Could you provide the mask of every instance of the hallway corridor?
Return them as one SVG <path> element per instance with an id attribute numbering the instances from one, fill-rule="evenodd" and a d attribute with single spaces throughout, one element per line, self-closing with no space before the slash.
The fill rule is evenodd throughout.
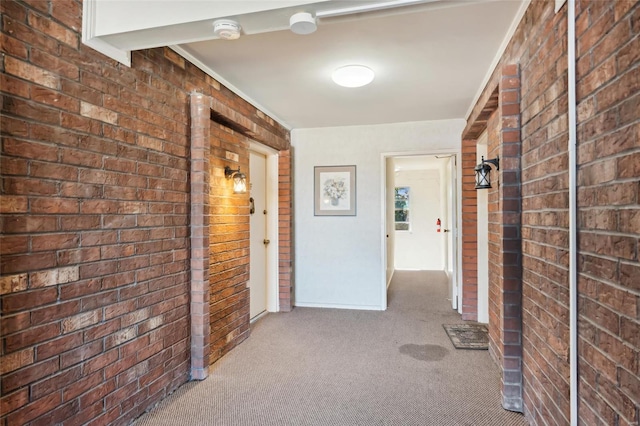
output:
<path id="1" fill-rule="evenodd" d="M 503 410 L 500 405 L 499 372 L 486 351 L 455 350 L 441 324 L 462 322 L 447 300 L 446 278 L 442 272 L 409 272 L 397 271 L 390 287 L 388 310 L 383 312 L 307 308 L 296 308 L 290 313 L 268 315 L 254 324 L 251 337 L 211 367 L 209 377 L 204 381 L 187 383 L 136 421 L 135 426 L 178 425 L 462 425 L 474 426 L 483 425 L 518 426 L 527 424 L 522 415 Z"/>

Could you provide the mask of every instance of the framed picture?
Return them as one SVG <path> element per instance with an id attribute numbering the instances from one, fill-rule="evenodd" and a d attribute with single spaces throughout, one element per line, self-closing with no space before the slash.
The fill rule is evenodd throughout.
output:
<path id="1" fill-rule="evenodd" d="M 314 213 L 317 216 L 356 216 L 356 165 L 353 166 L 314 166 L 315 178 L 314 204 L 315 208 Z"/>

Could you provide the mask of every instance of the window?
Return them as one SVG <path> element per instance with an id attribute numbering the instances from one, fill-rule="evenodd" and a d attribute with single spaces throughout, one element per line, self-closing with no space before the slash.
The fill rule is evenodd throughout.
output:
<path id="1" fill-rule="evenodd" d="M 410 187 L 395 187 L 395 230 L 400 231 L 407 231 L 410 229 L 409 212 L 409 197 Z"/>

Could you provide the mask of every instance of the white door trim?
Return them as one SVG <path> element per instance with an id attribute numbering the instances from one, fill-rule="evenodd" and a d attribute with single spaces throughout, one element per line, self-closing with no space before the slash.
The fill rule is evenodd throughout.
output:
<path id="1" fill-rule="evenodd" d="M 477 196 L 477 298 L 477 321 L 483 323 L 489 323 L 489 268 L 488 245 L 489 232 L 488 231 L 489 224 L 488 215 L 488 191 L 479 190 Z M 488 138 L 487 129 L 477 138 L 476 151 L 476 159 L 479 164 L 481 156 L 487 156 L 488 148 Z"/>
<path id="2" fill-rule="evenodd" d="M 271 213 L 267 215 L 267 238 L 270 242 L 267 247 L 266 260 L 267 312 L 279 312 L 279 273 L 278 264 L 279 242 L 279 234 L 278 229 L 279 221 L 278 176 L 279 172 L 278 167 L 278 151 L 254 141 L 250 141 L 250 150 L 266 156 L 266 199 L 267 211 Z"/>
<path id="3" fill-rule="evenodd" d="M 461 229 L 462 225 L 461 220 L 461 199 L 462 197 L 461 188 L 458 184 L 461 182 L 459 165 L 461 162 L 460 155 L 456 155 L 451 158 L 455 162 L 450 166 L 451 174 L 450 179 L 453 181 L 448 183 L 449 194 L 447 195 L 451 202 L 449 217 L 452 219 L 453 225 L 450 223 L 446 226 L 451 226 L 451 240 L 452 244 L 450 248 L 453 252 L 452 259 L 452 268 L 453 276 L 451 277 L 453 289 L 452 300 L 452 308 L 460 313 L 462 308 L 462 290 L 461 279 L 462 275 L 461 264 L 461 252 L 462 242 L 457 240 L 461 235 Z"/>

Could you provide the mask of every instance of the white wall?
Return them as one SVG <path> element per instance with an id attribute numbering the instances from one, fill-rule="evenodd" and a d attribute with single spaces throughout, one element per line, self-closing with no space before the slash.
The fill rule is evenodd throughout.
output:
<path id="1" fill-rule="evenodd" d="M 294 171 L 295 247 L 296 305 L 369 309 L 386 309 L 386 266 L 384 262 L 384 249 L 387 244 L 381 240 L 386 234 L 384 227 L 384 189 L 386 170 L 384 155 L 443 153 L 459 152 L 461 133 L 466 121 L 461 119 L 427 122 L 400 123 L 372 126 L 358 126 L 334 128 L 294 129 L 291 134 L 294 156 Z M 314 166 L 327 166 L 332 165 L 357 165 L 356 180 L 357 215 L 337 217 L 329 216 L 314 216 Z"/>
<path id="2" fill-rule="evenodd" d="M 409 213 L 410 229 L 406 231 L 395 231 L 395 268 L 401 270 L 444 270 L 445 253 L 444 248 L 444 234 L 436 232 L 436 222 L 438 218 L 445 219 L 441 209 L 441 182 L 439 170 L 408 170 L 396 172 L 395 187 L 409 187 Z"/>
<path id="3" fill-rule="evenodd" d="M 489 267 L 488 252 L 489 248 L 488 241 L 488 190 L 477 190 L 477 253 L 478 283 L 477 287 L 478 295 L 478 322 L 488 323 L 488 296 L 489 274 Z M 481 163 L 481 155 L 487 159 L 487 136 L 486 131 L 478 138 L 477 149 L 477 163 Z"/>

